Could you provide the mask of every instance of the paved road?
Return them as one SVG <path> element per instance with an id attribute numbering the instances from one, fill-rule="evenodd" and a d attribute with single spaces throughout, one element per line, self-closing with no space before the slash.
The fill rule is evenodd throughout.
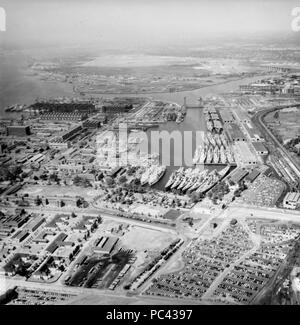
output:
<path id="1" fill-rule="evenodd" d="M 26 207 L 26 210 L 30 212 L 35 212 L 44 213 L 48 212 L 53 213 L 78 213 L 86 215 L 94 215 L 96 216 L 101 215 L 102 217 L 111 219 L 136 225 L 138 226 L 171 233 L 176 233 L 175 229 L 167 225 L 150 223 L 129 218 L 117 216 L 112 212 L 108 210 L 104 210 L 100 208 L 85 208 L 87 209 L 68 207 L 59 208 L 53 207 L 39 207 L 34 206 L 30 207 Z M 6 209 L 9 207 L 5 207 Z"/>

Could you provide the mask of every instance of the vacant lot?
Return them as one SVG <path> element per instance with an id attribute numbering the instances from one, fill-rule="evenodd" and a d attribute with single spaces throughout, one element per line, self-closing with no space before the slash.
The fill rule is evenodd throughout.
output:
<path id="1" fill-rule="evenodd" d="M 131 226 L 130 231 L 125 234 L 121 239 L 123 247 L 129 249 L 140 251 L 145 250 L 161 250 L 172 242 L 176 237 L 175 235 L 168 233 L 137 226 Z"/>
<path id="2" fill-rule="evenodd" d="M 42 185 L 27 185 L 22 188 L 19 192 L 21 194 L 27 194 L 25 193 L 32 195 L 45 196 L 70 197 L 74 197 L 79 196 L 87 198 L 95 196 L 97 192 L 91 188 L 87 188 L 72 186 L 46 185 L 40 186 Z"/>

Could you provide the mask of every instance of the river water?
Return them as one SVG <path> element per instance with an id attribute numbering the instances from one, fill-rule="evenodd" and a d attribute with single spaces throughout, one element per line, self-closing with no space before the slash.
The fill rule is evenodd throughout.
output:
<path id="1" fill-rule="evenodd" d="M 0 81 L 0 117 L 8 117 L 11 115 L 3 111 L 6 106 L 13 105 L 17 103 L 22 104 L 32 104 L 38 97 L 43 98 L 52 98 L 65 96 L 70 97 L 74 96 L 78 98 L 78 94 L 74 94 L 72 85 L 68 83 L 57 81 L 47 81 L 38 79 L 36 76 L 29 76 L 24 68 L 18 66 L 18 62 L 10 61 L 2 61 L 0 65 L 1 76 Z M 175 102 L 182 105 L 186 96 L 188 105 L 198 105 L 198 97 L 203 97 L 207 95 L 215 95 L 237 90 L 241 84 L 247 84 L 265 77 L 266 76 L 258 76 L 254 77 L 249 77 L 216 85 L 212 85 L 200 88 L 196 90 L 170 93 L 156 93 L 124 94 L 98 94 L 93 97 L 103 97 L 107 98 L 120 97 L 135 97 L 139 96 L 171 102 Z"/>
<path id="2" fill-rule="evenodd" d="M 168 122 L 159 126 L 158 130 L 149 130 L 147 131 L 149 139 L 151 139 L 151 132 L 159 131 L 162 138 L 162 142 L 168 143 L 169 136 L 179 131 L 181 136 L 181 143 L 175 140 L 170 140 L 170 146 L 164 148 L 160 142 L 159 147 L 156 142 L 150 141 L 151 152 L 159 152 L 160 156 L 160 162 L 168 167 L 163 177 L 154 187 L 158 189 L 163 190 L 172 172 L 181 166 L 188 167 L 192 167 L 192 160 L 194 152 L 196 148 L 196 132 L 202 131 L 206 130 L 205 122 L 203 114 L 203 108 L 187 108 L 187 112 L 184 121 L 179 124 L 175 122 Z M 164 135 L 160 132 L 167 131 Z M 181 150 L 177 148 L 181 145 Z"/>

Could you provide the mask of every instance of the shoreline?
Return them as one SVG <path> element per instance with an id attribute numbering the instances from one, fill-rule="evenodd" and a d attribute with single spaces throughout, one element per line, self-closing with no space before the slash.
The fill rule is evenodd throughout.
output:
<path id="1" fill-rule="evenodd" d="M 273 73 L 266 73 L 250 77 L 248 76 L 232 80 L 224 81 L 211 85 L 206 85 L 196 89 L 171 92 L 158 92 L 136 93 L 98 93 L 85 96 L 98 98 L 102 97 L 110 99 L 116 97 L 145 97 L 150 99 L 176 103 L 182 105 L 186 96 L 188 105 L 197 105 L 199 97 L 214 94 L 230 93 L 238 89 L 241 84 L 249 83 L 260 79 L 277 75 Z M 9 99 L 1 100 L 1 105 L 0 118 L 9 118 L 14 116 L 14 114 L 20 114 L 24 113 L 23 111 L 17 112 L 5 112 L 4 109 L 8 106 L 16 104 L 18 102 L 27 105 L 34 102 L 39 97 L 45 97 L 52 98 L 65 96 L 66 97 L 84 97 L 73 91 L 73 87 L 63 82 L 57 82 L 40 80 L 32 76 L 28 77 L 29 87 L 28 84 L 22 84 L 16 91 L 16 96 L 8 95 Z M 25 99 L 23 103 L 22 99 L 25 95 Z M 24 89 L 26 89 L 26 93 L 24 96 Z M 1 95 L 3 99 L 6 96 Z"/>

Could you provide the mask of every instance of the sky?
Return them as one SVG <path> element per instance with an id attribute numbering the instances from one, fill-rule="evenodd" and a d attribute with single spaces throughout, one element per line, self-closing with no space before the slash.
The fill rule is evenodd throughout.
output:
<path id="1" fill-rule="evenodd" d="M 0 6 L 5 9 L 7 17 L 6 32 L 0 32 L 0 46 L 7 43 L 23 46 L 35 44 L 50 45 L 69 45 L 90 43 L 105 47 L 156 46 L 154 45 L 174 44 L 189 40 L 198 40 L 223 36 L 231 37 L 268 34 L 275 34 L 281 32 L 291 32 L 292 9 L 300 5 L 299 0 L 156 0 L 0 0 Z"/>

